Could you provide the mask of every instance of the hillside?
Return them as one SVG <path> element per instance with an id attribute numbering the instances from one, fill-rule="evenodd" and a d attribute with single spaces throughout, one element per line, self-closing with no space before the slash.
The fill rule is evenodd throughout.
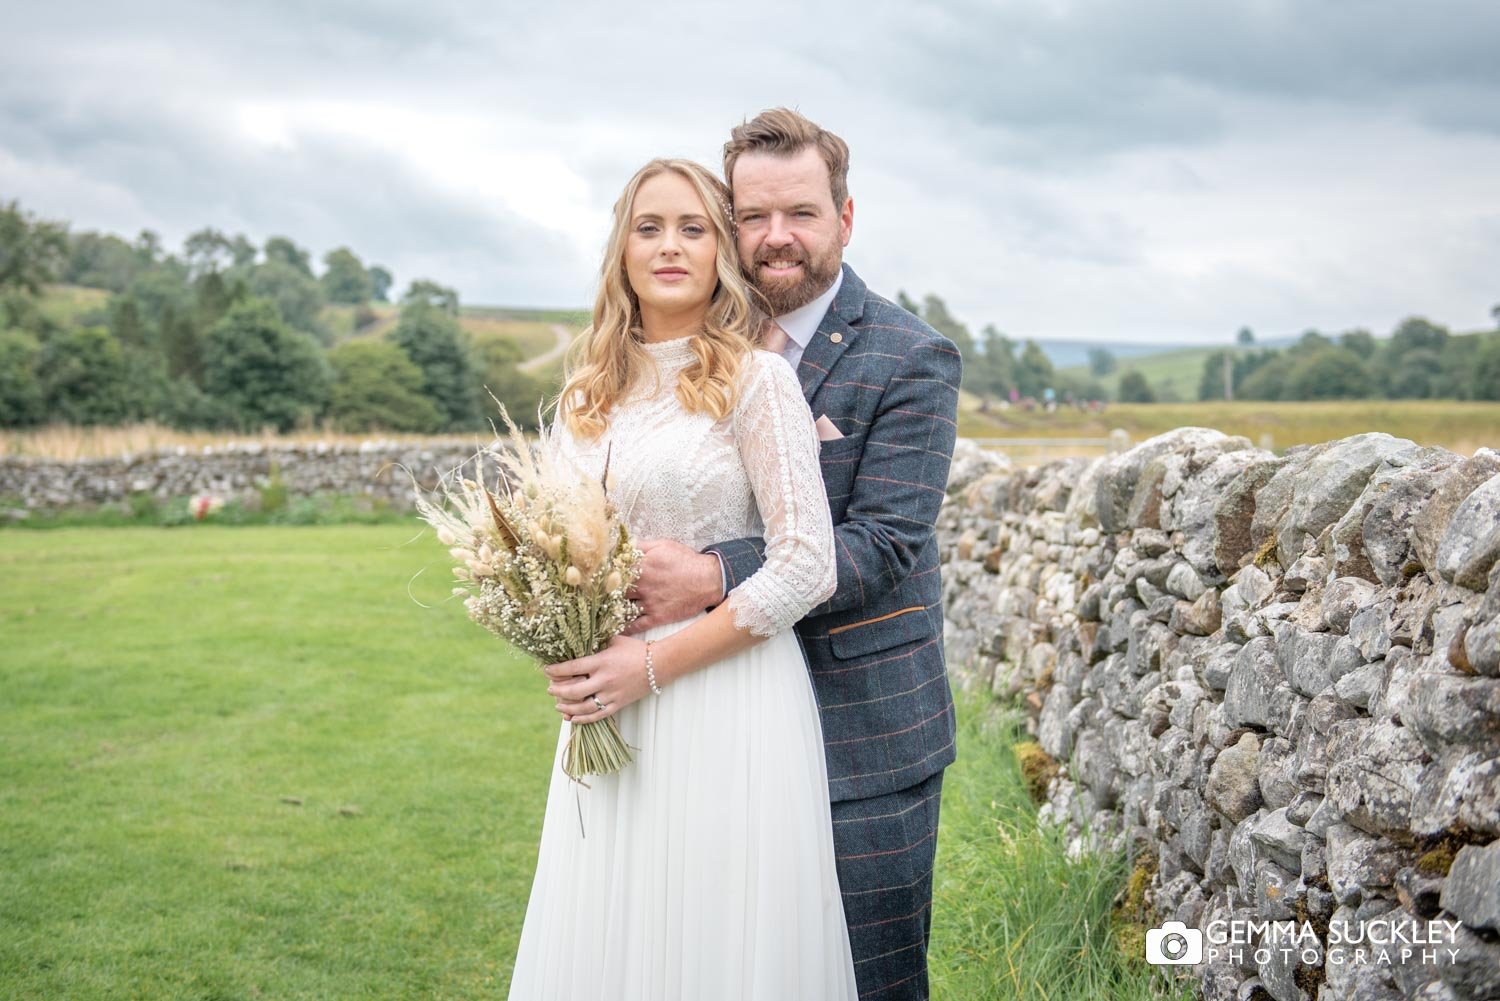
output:
<path id="1" fill-rule="evenodd" d="M 1128 357 L 1120 357 L 1116 371 L 1099 379 L 1113 398 L 1116 394 L 1120 377 L 1127 371 L 1138 370 L 1145 377 L 1162 400 L 1196 401 L 1205 361 L 1212 354 L 1224 350 L 1223 346 L 1200 346 L 1164 350 Z M 1087 364 L 1068 366 L 1060 370 L 1064 374 L 1087 378 L 1091 376 Z"/>

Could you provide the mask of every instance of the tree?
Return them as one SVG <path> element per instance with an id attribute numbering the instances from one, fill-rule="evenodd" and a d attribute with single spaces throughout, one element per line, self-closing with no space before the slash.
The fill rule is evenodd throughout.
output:
<path id="1" fill-rule="evenodd" d="M 944 301 L 936 294 L 930 294 L 925 297 L 920 317 L 932 328 L 946 337 L 955 344 L 965 364 L 965 369 L 976 357 L 977 350 L 972 336 L 966 326 L 951 315 Z M 963 378 L 966 386 L 970 380 Z"/>
<path id="2" fill-rule="evenodd" d="M 969 381 L 974 391 L 983 395 L 1001 398 L 1007 397 L 1017 386 L 1016 360 L 1014 354 L 1014 344 L 993 325 L 989 324 L 982 331 L 982 354 L 971 364 L 966 364 L 966 370 L 972 370 L 973 376 Z"/>
<path id="3" fill-rule="evenodd" d="M 132 409 L 131 388 L 125 357 L 120 345 L 106 330 L 99 328 L 75 328 L 49 340 L 43 348 L 38 369 L 48 419 L 84 425 L 115 424 L 130 418 Z"/>
<path id="4" fill-rule="evenodd" d="M 1088 361 L 1091 374 L 1096 377 L 1103 377 L 1115 371 L 1118 365 L 1116 356 L 1108 349 L 1095 347 L 1088 350 Z"/>
<path id="5" fill-rule="evenodd" d="M 1311 354 L 1325 350 L 1333 346 L 1333 342 L 1328 337 L 1317 331 L 1309 329 L 1305 331 L 1299 340 L 1287 349 L 1288 353 L 1299 355 Z"/>
<path id="6" fill-rule="evenodd" d="M 308 252 L 297 246 L 291 239 L 281 236 L 273 236 L 267 242 L 264 249 L 266 263 L 274 261 L 282 263 L 300 272 L 310 280 L 313 276 Z"/>
<path id="7" fill-rule="evenodd" d="M 371 296 L 375 301 L 387 302 L 389 293 L 393 280 L 391 273 L 381 265 L 372 265 L 367 272 L 371 285 Z"/>
<path id="8" fill-rule="evenodd" d="M 1431 348 L 1420 347 L 1408 350 L 1399 355 L 1386 371 L 1384 380 L 1388 397 L 1394 399 L 1421 399 L 1432 398 L 1442 395 L 1441 386 L 1445 381 L 1442 376 L 1442 358 L 1439 352 Z"/>
<path id="9" fill-rule="evenodd" d="M 190 279 L 196 279 L 210 273 L 216 273 L 232 259 L 232 244 L 225 235 L 215 229 L 206 227 L 190 235 L 184 243 L 184 257 L 187 263 Z"/>
<path id="10" fill-rule="evenodd" d="M 242 234 L 237 234 L 230 241 L 231 267 L 242 270 L 247 269 L 254 265 L 258 254 L 257 248 Z"/>
<path id="11" fill-rule="evenodd" d="M 1472 373 L 1473 398 L 1483 400 L 1500 400 L 1500 334 L 1496 334 L 1484 338 L 1477 352 Z"/>
<path id="12" fill-rule="evenodd" d="M 64 280 L 70 283 L 87 287 L 106 289 L 113 292 L 124 292 L 136 278 L 141 269 L 141 264 L 133 246 L 117 236 L 86 232 L 71 235 L 68 261 L 63 274 Z"/>
<path id="13" fill-rule="evenodd" d="M 133 297 L 128 294 L 112 298 L 109 306 L 110 318 L 109 329 L 117 341 L 123 346 L 146 349 L 155 349 L 156 343 L 154 332 L 149 329 L 143 319 L 139 305 Z"/>
<path id="14" fill-rule="evenodd" d="M 150 267 L 160 262 L 164 252 L 160 236 L 153 231 L 142 229 L 138 235 L 134 246 L 134 250 L 139 264 L 144 267 Z"/>
<path id="15" fill-rule="evenodd" d="M 42 423 L 45 418 L 45 403 L 42 385 L 38 373 L 42 349 L 35 336 L 20 330 L 0 330 L 0 427 L 27 427 Z"/>
<path id="16" fill-rule="evenodd" d="M 1296 359 L 1284 352 L 1268 351 L 1268 357 L 1245 377 L 1236 390 L 1241 399 L 1273 401 L 1290 398 L 1285 394 L 1295 371 Z"/>
<path id="17" fill-rule="evenodd" d="M 1371 382 L 1359 356 L 1351 349 L 1340 347 L 1329 347 L 1305 354 L 1298 359 L 1283 398 L 1301 400 L 1342 399 L 1362 398 L 1371 394 Z"/>
<path id="18" fill-rule="evenodd" d="M 311 333 L 319 330 L 318 316 L 324 302 L 321 286 L 310 274 L 287 262 L 284 256 L 271 257 L 268 253 L 268 259 L 253 269 L 250 276 L 250 290 L 254 296 L 267 300 L 274 304 L 284 323 L 297 330 Z"/>
<path id="19" fill-rule="evenodd" d="M 0 206 L 0 293 L 19 293 L 32 296 L 40 295 L 44 285 L 56 281 L 67 257 L 68 247 L 66 227 L 60 223 L 38 220 L 20 210 L 18 202 L 13 201 Z"/>
<path id="20" fill-rule="evenodd" d="M 549 391 L 547 385 L 519 368 L 524 356 L 522 349 L 513 339 L 500 334 L 489 333 L 473 338 L 472 355 L 479 378 L 478 398 L 481 413 L 498 421 L 495 403 L 491 396 L 503 404 L 515 423 L 524 430 L 537 430 L 537 408 Z"/>
<path id="21" fill-rule="evenodd" d="M 403 307 L 397 326 L 387 335 L 423 373 L 423 394 L 437 406 L 444 416 L 444 430 L 454 430 L 472 428 L 477 420 L 474 368 L 462 330 L 445 308 L 429 301 L 419 299 Z"/>
<path id="22" fill-rule="evenodd" d="M 412 282 L 402 298 L 403 305 L 426 305 L 436 307 L 451 316 L 457 316 L 459 311 L 459 299 L 456 291 L 427 279 L 419 279 Z"/>
<path id="23" fill-rule="evenodd" d="M 898 306 L 910 313 L 920 318 L 922 314 L 922 308 L 903 290 L 897 290 L 896 301 Z"/>
<path id="24" fill-rule="evenodd" d="M 172 379 L 185 379 L 200 387 L 204 380 L 204 349 L 205 335 L 201 332 L 204 328 L 194 324 L 188 312 L 169 306 L 160 320 L 160 340 L 168 374 Z"/>
<path id="25" fill-rule="evenodd" d="M 1125 372 L 1120 378 L 1117 393 L 1118 401 L 1122 403 L 1156 403 L 1156 395 L 1145 377 L 1138 370 L 1132 369 Z"/>
<path id="26" fill-rule="evenodd" d="M 1255 336 L 1250 327 L 1241 327 L 1236 336 L 1236 342 L 1239 346 L 1246 347 L 1253 345 L 1255 342 Z"/>
<path id="27" fill-rule="evenodd" d="M 1361 329 L 1355 329 L 1343 333 L 1338 340 L 1339 346 L 1349 350 L 1359 357 L 1362 362 L 1373 357 L 1378 346 L 1373 336 L 1369 331 Z"/>
<path id="28" fill-rule="evenodd" d="M 194 320 L 199 331 L 206 332 L 218 322 L 234 303 L 247 296 L 248 292 L 242 284 L 236 283 L 232 288 L 228 287 L 222 273 L 210 272 L 197 281 L 194 292 Z"/>
<path id="29" fill-rule="evenodd" d="M 254 297 L 235 304 L 209 334 L 205 348 L 205 390 L 225 405 L 240 430 L 253 430 L 269 424 L 284 433 L 320 411 L 327 400 L 330 378 L 328 366 L 317 344 L 308 335 L 286 328 L 273 304 Z"/>
<path id="30" fill-rule="evenodd" d="M 160 323 L 169 308 L 183 315 L 190 314 L 192 307 L 191 295 L 184 282 L 184 276 L 163 265 L 141 271 L 125 292 L 139 304 L 142 314 L 148 322 Z"/>
<path id="31" fill-rule="evenodd" d="M 327 302 L 359 305 L 368 301 L 372 294 L 372 281 L 361 260 L 347 247 L 340 247 L 324 255 L 325 272 L 320 279 Z"/>
<path id="32" fill-rule="evenodd" d="M 1032 340 L 1028 339 L 1024 343 L 1023 348 L 1017 362 L 1016 375 L 1018 391 L 1024 396 L 1039 398 L 1044 395 L 1045 390 L 1054 386 L 1055 374 L 1051 361 L 1042 349 Z"/>
<path id="33" fill-rule="evenodd" d="M 439 430 L 445 417 L 423 393 L 423 373 L 396 345 L 382 341 L 362 340 L 345 342 L 329 352 L 328 358 L 333 374 L 328 413 L 336 426 L 347 432 L 383 430 L 425 433 Z"/>

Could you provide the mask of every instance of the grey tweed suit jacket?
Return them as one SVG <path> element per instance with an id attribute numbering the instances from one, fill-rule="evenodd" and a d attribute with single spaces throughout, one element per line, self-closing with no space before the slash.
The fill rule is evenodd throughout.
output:
<path id="1" fill-rule="evenodd" d="M 826 415 L 845 437 L 820 444 L 820 462 L 835 529 L 838 589 L 795 627 L 807 657 L 821 714 L 832 800 L 863 799 L 910 787 L 944 768 L 955 758 L 953 703 L 945 668 L 936 519 L 944 495 L 955 438 L 961 358 L 954 344 L 912 314 L 874 294 L 846 263 L 841 287 L 796 370 L 814 416 Z M 764 539 L 744 538 L 708 547 L 723 559 L 730 590 L 763 564 Z"/>

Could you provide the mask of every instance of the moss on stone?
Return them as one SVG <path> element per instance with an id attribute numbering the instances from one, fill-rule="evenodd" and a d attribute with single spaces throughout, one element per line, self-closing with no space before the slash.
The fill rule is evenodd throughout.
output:
<path id="1" fill-rule="evenodd" d="M 1013 745 L 1013 750 L 1031 799 L 1038 804 L 1046 802 L 1048 787 L 1051 781 L 1060 771 L 1060 765 L 1034 741 L 1027 741 Z"/>

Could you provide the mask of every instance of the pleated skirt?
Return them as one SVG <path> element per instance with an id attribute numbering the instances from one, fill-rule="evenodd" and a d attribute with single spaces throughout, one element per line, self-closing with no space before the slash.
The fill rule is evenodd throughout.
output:
<path id="1" fill-rule="evenodd" d="M 582 789 L 561 772 L 561 753 L 570 725 L 563 723 L 554 762 L 536 868 L 509 994 L 512 1001 L 851 1001 L 857 997 L 849 940 L 835 867 L 824 749 L 816 702 L 800 645 L 791 630 L 695 673 L 620 711 L 616 718 L 636 760 L 615 776 L 589 777 Z M 653 628 L 641 638 L 659 639 L 685 626 L 685 621 Z"/>

